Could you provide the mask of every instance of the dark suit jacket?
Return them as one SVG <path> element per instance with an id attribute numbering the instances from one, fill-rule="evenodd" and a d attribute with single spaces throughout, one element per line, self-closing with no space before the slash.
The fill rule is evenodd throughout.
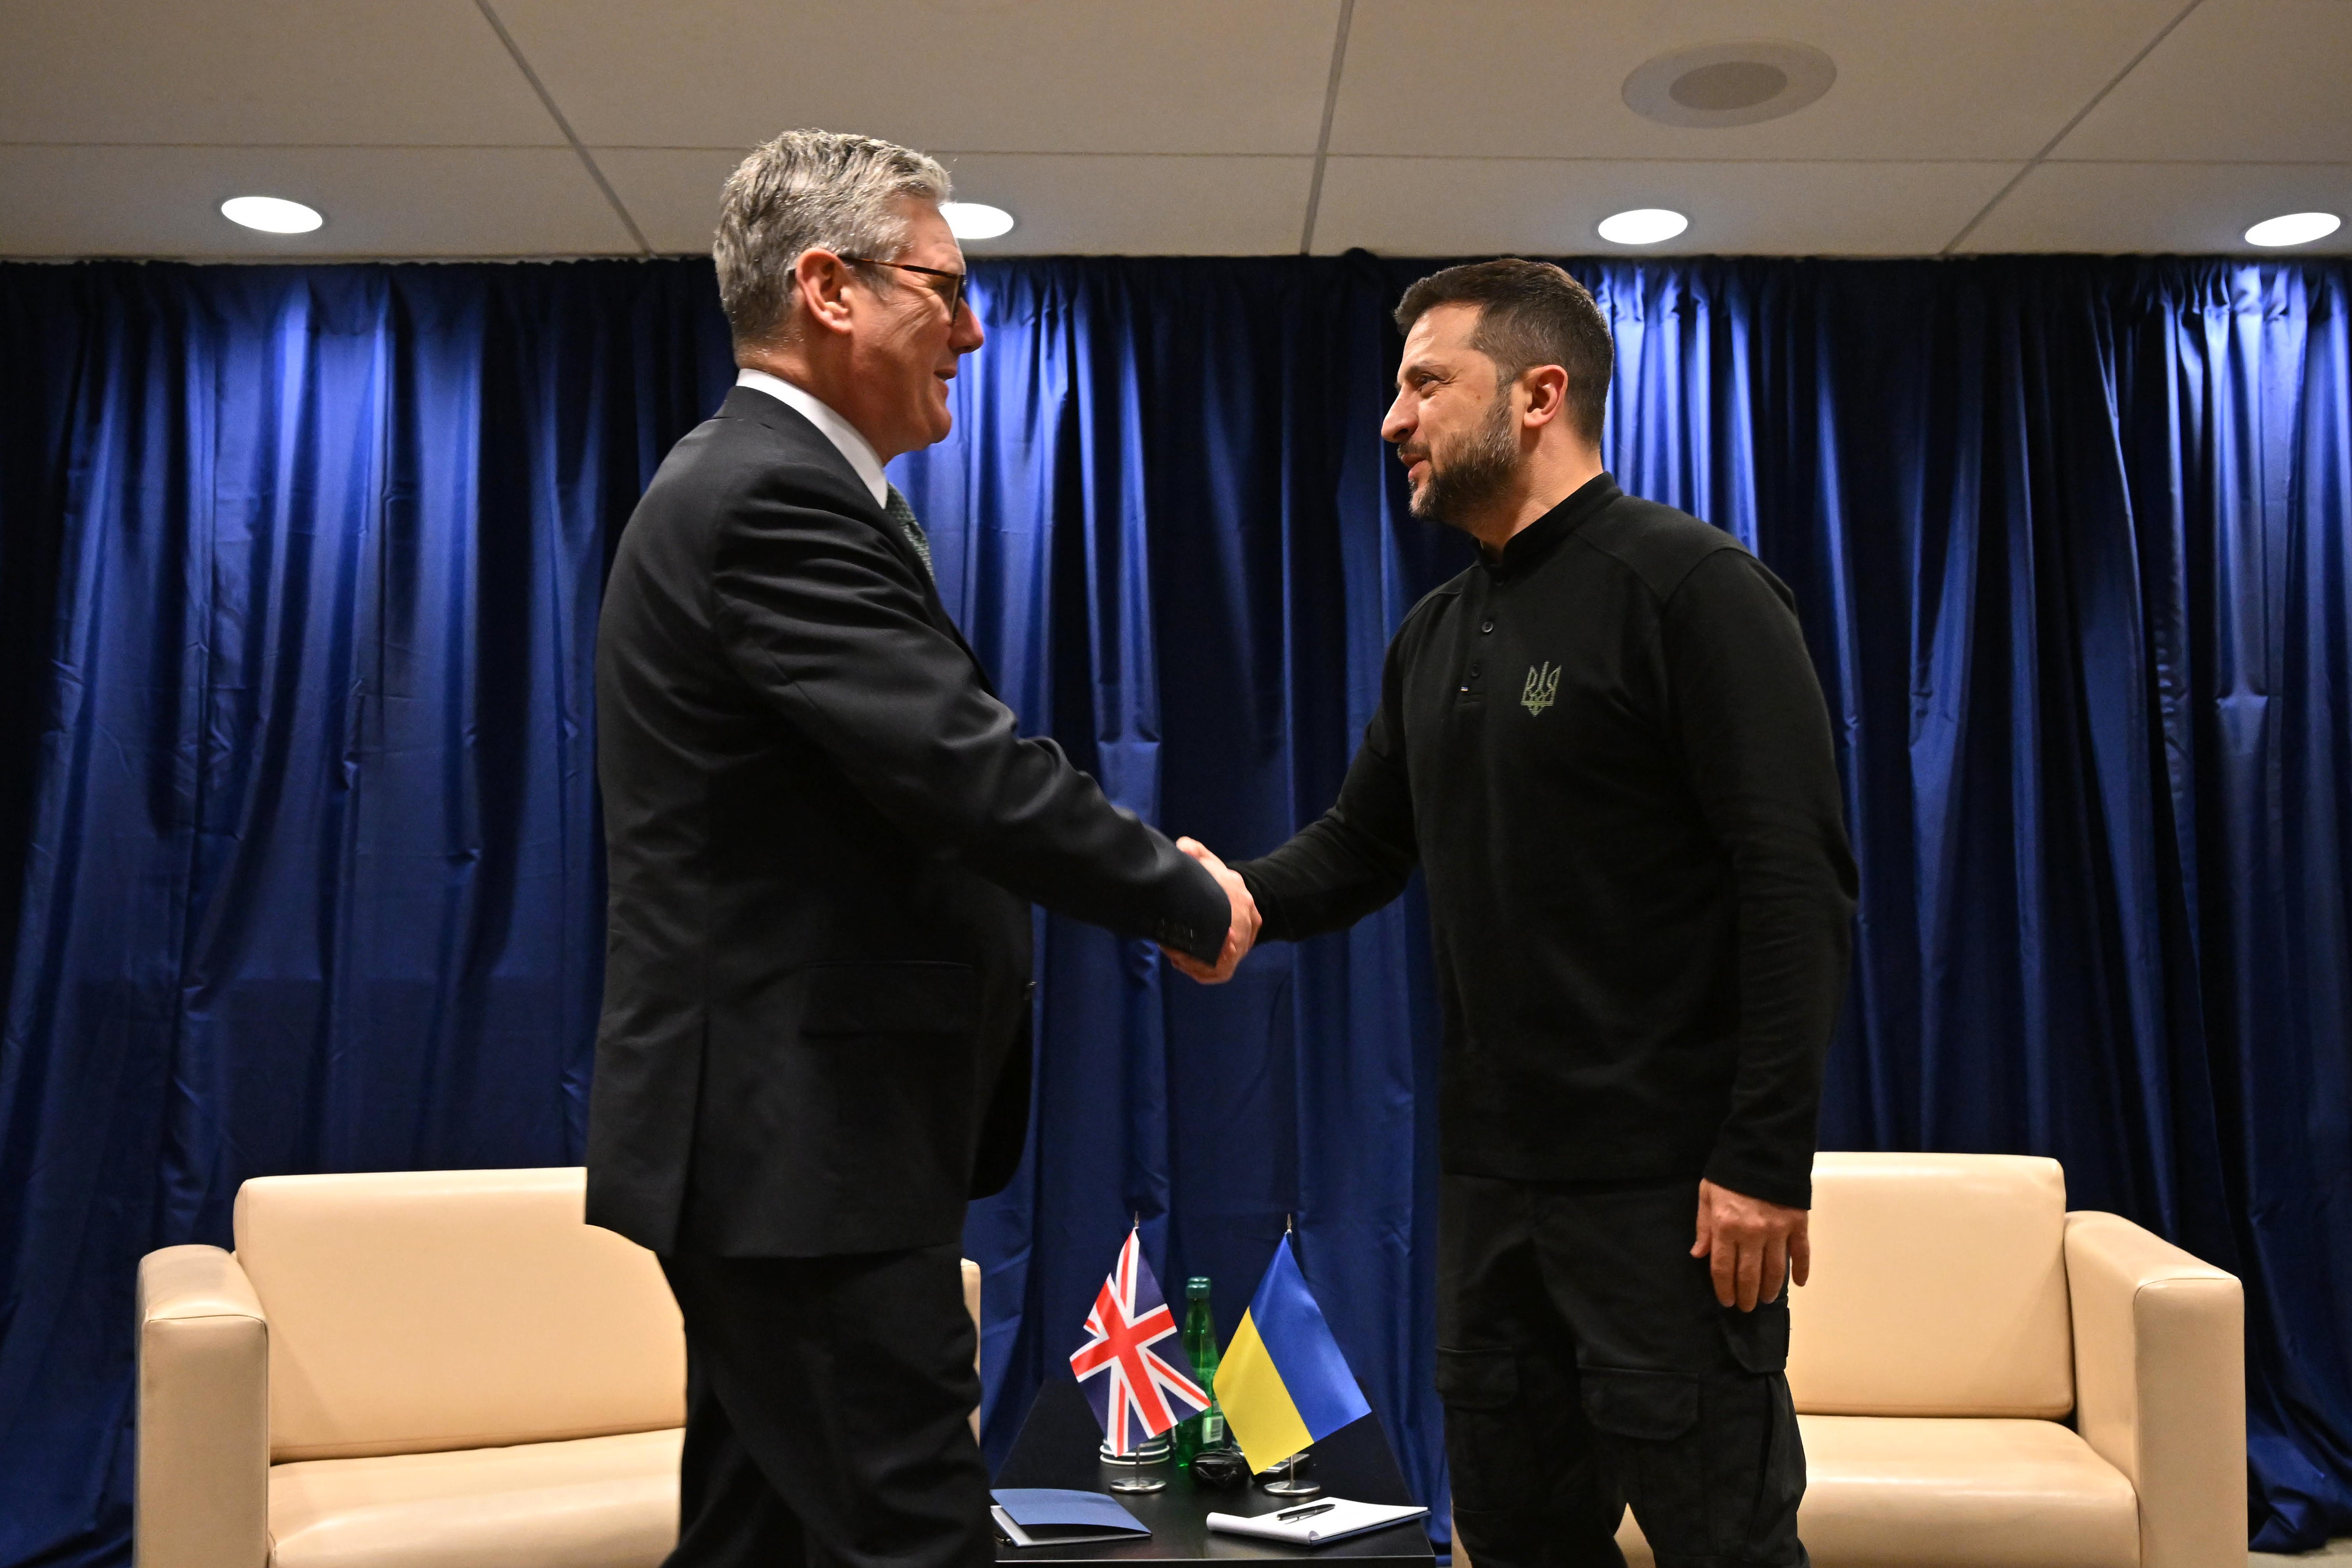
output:
<path id="1" fill-rule="evenodd" d="M 1229 904 L 1212 877 L 1103 793 L 1049 741 L 1022 739 L 918 560 L 834 446 L 798 413 L 761 392 L 740 387 L 668 455 L 622 536 L 604 602 L 597 658 L 598 750 L 610 881 L 608 957 L 588 1134 L 588 1218 L 653 1248 L 743 1256 L 813 1256 L 936 1245 L 960 1237 L 965 1202 L 1008 1181 L 1026 1134 L 1032 900 L 1210 959 L 1225 934 Z"/>

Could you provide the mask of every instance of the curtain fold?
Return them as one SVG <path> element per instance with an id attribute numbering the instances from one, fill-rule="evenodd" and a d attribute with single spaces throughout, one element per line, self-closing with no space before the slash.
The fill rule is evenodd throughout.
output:
<path id="1" fill-rule="evenodd" d="M 236 1184 L 279 1171 L 565 1163 L 579 1158 L 603 924 L 589 673 L 602 570 L 643 482 L 732 378 L 705 261 L 464 267 L 0 266 L 0 1563 L 121 1563 L 127 1554 L 131 1280 L 142 1252 L 180 1241 L 225 1242 Z M 2246 1279 L 2255 1544 L 2310 1546 L 2352 1513 L 2352 342 L 2347 262 L 1999 258 L 1966 262 L 1580 261 L 1620 343 L 1605 456 L 1627 489 L 1699 512 L 1751 544 L 1795 588 L 1832 710 L 1864 887 L 1856 973 L 1829 1072 L 1824 1147 L 2034 1152 L 2065 1163 L 2071 1205 L 2122 1211 Z M 1411 521 L 1378 429 L 1397 345 L 1385 312 L 1427 262 L 1348 258 L 982 260 L 974 289 L 991 340 L 955 384 L 956 435 L 893 468 L 931 534 L 944 593 L 1031 731 L 1052 733 L 1125 805 L 1235 857 L 1265 850 L 1328 805 L 1374 700 L 1387 636 L 1415 599 L 1469 559 L 1459 541 Z M 975 1208 L 966 1243 L 987 1269 L 985 1440 L 1001 1457 L 1134 1221 L 1163 1281 L 1205 1272 L 1229 1333 L 1284 1227 L 1415 1489 L 1443 1500 L 1440 1419 L 1431 1389 L 1434 1007 L 1419 889 L 1351 932 L 1263 952 L 1217 991 L 1165 975 L 1147 948 L 1044 915 L 1032 1151 L 1009 1192 Z"/>

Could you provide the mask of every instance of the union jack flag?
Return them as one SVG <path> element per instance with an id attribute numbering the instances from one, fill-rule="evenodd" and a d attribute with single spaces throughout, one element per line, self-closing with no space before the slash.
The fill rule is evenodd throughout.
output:
<path id="1" fill-rule="evenodd" d="M 1209 1406 L 1210 1395 L 1194 1383 L 1184 1357 L 1173 1363 L 1152 1347 L 1178 1335 L 1178 1325 L 1149 1266 L 1140 1255 L 1139 1233 L 1130 1229 L 1113 1271 L 1100 1289 L 1085 1324 L 1088 1339 L 1070 1358 L 1074 1373 L 1084 1387 L 1113 1453 L 1125 1454 Z"/>

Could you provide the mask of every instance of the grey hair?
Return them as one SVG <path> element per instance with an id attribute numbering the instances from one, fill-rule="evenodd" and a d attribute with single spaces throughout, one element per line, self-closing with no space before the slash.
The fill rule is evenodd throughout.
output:
<path id="1" fill-rule="evenodd" d="M 816 247 L 852 257 L 893 258 L 905 244 L 908 219 L 897 204 L 901 196 L 939 203 L 948 198 L 951 185 L 945 167 L 928 155 L 877 138 L 800 128 L 753 149 L 726 181 L 713 249 L 722 305 L 737 346 L 772 345 L 788 336 L 794 268 L 803 252 Z"/>

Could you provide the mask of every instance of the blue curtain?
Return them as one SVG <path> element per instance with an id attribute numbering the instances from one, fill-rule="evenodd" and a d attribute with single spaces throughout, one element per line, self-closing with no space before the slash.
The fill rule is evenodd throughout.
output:
<path id="1" fill-rule="evenodd" d="M 593 780 L 592 646 L 603 571 L 617 530 L 669 441 L 715 403 L 728 361 L 707 267 L 211 268 L 116 266 L 0 268 L 0 837 L 8 954 L 0 1101 L 0 1562 L 127 1562 L 132 1286 L 139 1254 L 174 1242 L 227 1243 L 236 1187 L 257 1173 L 577 1163 L 602 954 L 601 848 Z"/>
<path id="2" fill-rule="evenodd" d="M 570 1163 L 578 1156 L 601 928 L 587 665 L 602 564 L 645 477 L 730 379 L 706 263 L 463 268 L 0 267 L 0 1563 L 121 1562 L 128 1531 L 131 1279 L 143 1250 L 226 1236 L 237 1182 L 279 1171 Z M 1749 541 L 1797 590 L 1834 715 L 1864 884 L 1860 956 L 1824 1112 L 1827 1146 L 2032 1151 L 2064 1161 L 2074 1205 L 2120 1209 L 2246 1279 L 2256 1544 L 2302 1546 L 2352 1525 L 2352 266 L 2063 259 L 1957 263 L 1576 262 L 1612 317 L 1621 351 L 1607 453 L 1627 489 L 1696 510 Z M 1395 345 L 1385 308 L 1426 263 L 1336 259 L 983 262 L 977 290 L 992 341 L 957 384 L 958 434 L 897 473 L 934 534 L 944 588 L 1015 705 L 1139 811 L 1234 855 L 1263 850 L 1328 803 L 1371 701 L 1388 628 L 1465 551 L 1408 519 L 1376 429 Z M 1341 936 L 1264 952 L 1219 992 L 1164 980 L 1145 949 L 1044 920 L 1037 1134 L 1013 1188 L 975 1210 L 968 1242 L 989 1273 L 987 1445 L 1001 1457 L 1134 1217 L 1164 1281 L 1206 1272 L 1228 1331 L 1284 1226 L 1415 1487 L 1443 1494 L 1430 1362 L 1431 996 L 1417 897 Z"/>

